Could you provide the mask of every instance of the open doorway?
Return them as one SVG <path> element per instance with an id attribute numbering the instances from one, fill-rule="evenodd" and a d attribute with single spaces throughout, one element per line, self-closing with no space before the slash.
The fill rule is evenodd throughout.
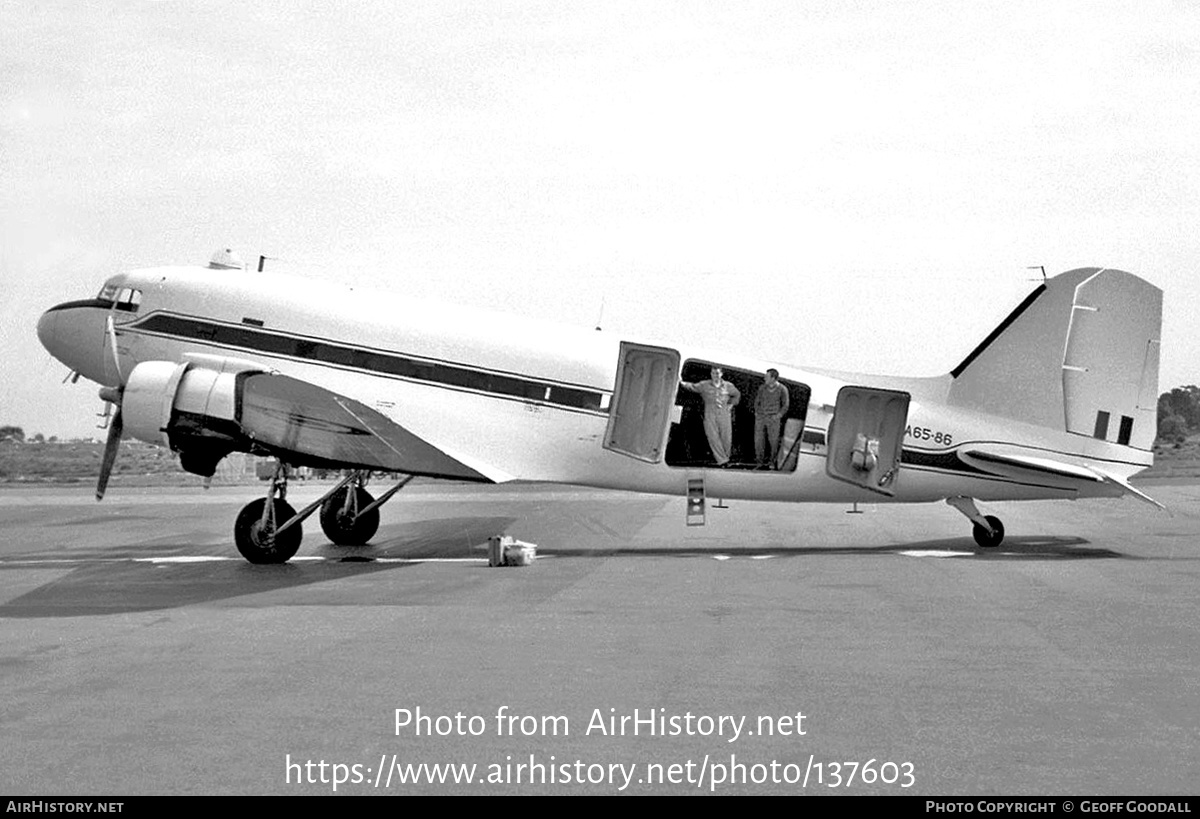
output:
<path id="1" fill-rule="evenodd" d="M 811 392 L 808 386 L 788 379 L 778 378 L 778 387 L 768 388 L 767 374 L 708 361 L 689 359 L 682 365 L 681 380 L 689 384 L 698 385 L 711 380 L 713 368 L 720 368 L 722 379 L 735 389 L 739 399 L 734 403 L 728 390 L 724 393 L 734 405 L 730 411 L 731 431 L 727 469 L 791 472 L 795 469 Z M 705 427 L 705 397 L 700 393 L 679 386 L 675 398 L 676 411 L 668 436 L 665 459 L 669 466 L 697 468 L 717 467 L 720 459 L 714 452 L 714 446 L 722 446 L 715 441 L 711 442 Z M 778 415 L 778 444 L 772 453 L 768 440 L 762 441 L 756 451 L 756 429 L 755 400 L 762 390 L 766 390 L 763 403 L 777 408 L 781 406 L 779 386 L 786 390 L 786 408 Z"/>

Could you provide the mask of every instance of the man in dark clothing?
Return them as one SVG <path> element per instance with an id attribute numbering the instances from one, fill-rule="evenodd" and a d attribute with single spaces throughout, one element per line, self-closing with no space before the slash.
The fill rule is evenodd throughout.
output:
<path id="1" fill-rule="evenodd" d="M 765 383 L 757 391 L 754 402 L 755 427 L 754 438 L 756 461 L 759 466 L 774 469 L 779 445 L 781 421 L 788 411 L 790 404 L 790 397 L 787 387 L 778 382 L 778 371 L 773 368 L 767 370 Z"/>

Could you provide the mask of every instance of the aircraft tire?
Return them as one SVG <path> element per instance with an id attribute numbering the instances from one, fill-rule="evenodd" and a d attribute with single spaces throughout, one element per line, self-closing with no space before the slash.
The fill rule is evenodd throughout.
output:
<path id="1" fill-rule="evenodd" d="M 323 531 L 333 544 L 341 546 L 359 546 L 368 543 L 378 530 L 380 519 L 378 507 L 365 514 L 360 514 L 352 520 L 341 513 L 349 486 L 332 496 L 323 503 L 320 512 L 320 523 Z M 374 498 L 363 487 L 354 487 L 357 494 L 357 506 L 361 509 L 373 502 Z"/>
<path id="2" fill-rule="evenodd" d="M 993 529 L 995 533 L 989 534 L 987 530 L 977 524 L 973 528 L 973 535 L 974 539 L 979 546 L 983 548 L 994 548 L 999 546 L 1002 542 L 1005 534 L 1003 525 L 1000 519 L 994 516 L 987 515 L 986 519 Z"/>
<path id="3" fill-rule="evenodd" d="M 297 553 L 302 539 L 302 528 L 298 523 L 274 538 L 265 538 L 261 526 L 261 520 L 266 498 L 260 498 L 250 503 L 242 509 L 235 522 L 234 535 L 237 549 L 248 562 L 255 564 L 283 564 Z M 295 511 L 285 500 L 274 499 L 274 514 L 277 524 L 286 521 L 295 515 Z"/>

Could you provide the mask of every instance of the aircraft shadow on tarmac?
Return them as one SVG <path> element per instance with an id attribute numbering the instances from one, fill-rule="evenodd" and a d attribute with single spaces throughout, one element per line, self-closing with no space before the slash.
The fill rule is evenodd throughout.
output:
<path id="1" fill-rule="evenodd" d="M 0 605 L 0 618 L 87 616 L 167 609 L 232 599 L 416 565 L 423 560 L 484 558 L 487 538 L 508 529 L 516 520 L 510 517 L 463 517 L 415 521 L 384 529 L 372 544 L 361 547 L 337 547 L 327 542 L 304 551 L 302 557 L 321 557 L 319 561 L 298 560 L 282 565 L 252 565 L 238 559 L 187 563 L 151 563 L 131 560 L 87 561 L 57 578 Z M 736 558 L 794 558 L 842 555 L 870 558 L 883 554 L 949 557 L 1002 560 L 1132 559 L 1127 555 L 1105 548 L 1089 546 L 1086 538 L 1058 536 L 1014 536 L 997 549 L 981 551 L 965 537 L 871 546 L 787 546 L 781 545 L 741 546 L 619 547 L 539 548 L 539 554 L 559 558 Z M 19 569 L 23 564 L 4 568 Z"/>
<path id="2" fill-rule="evenodd" d="M 361 547 L 337 547 L 327 542 L 302 551 L 301 559 L 281 565 L 252 565 L 240 559 L 158 563 L 91 555 L 64 574 L 0 605 L 0 618 L 91 616 L 177 608 L 238 598 L 416 565 L 419 560 L 473 557 L 486 558 L 486 540 L 514 523 L 512 517 L 437 518 L 403 524 L 398 535 L 389 538 L 385 527 L 374 544 Z M 40 565 L 27 558 L 0 569 L 13 572 L 25 568 L 53 569 L 63 564 Z M 119 553 L 151 559 L 159 555 L 122 548 Z M 324 557 L 319 561 L 304 561 L 305 556 Z"/>
<path id="3" fill-rule="evenodd" d="M 518 519 L 511 517 L 488 516 L 481 517 L 437 518 L 382 527 L 369 544 L 359 547 L 336 546 L 327 542 L 305 553 L 351 562 L 393 558 L 417 560 L 471 558 L 486 558 L 487 538 L 504 533 Z"/>

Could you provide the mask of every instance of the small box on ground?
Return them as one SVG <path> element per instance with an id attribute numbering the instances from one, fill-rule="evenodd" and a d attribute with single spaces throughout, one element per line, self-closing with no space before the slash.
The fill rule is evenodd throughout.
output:
<path id="1" fill-rule="evenodd" d="M 528 566 L 536 559 L 537 544 L 520 541 L 508 536 L 494 536 L 489 538 L 488 545 L 488 558 L 489 566 Z"/>

